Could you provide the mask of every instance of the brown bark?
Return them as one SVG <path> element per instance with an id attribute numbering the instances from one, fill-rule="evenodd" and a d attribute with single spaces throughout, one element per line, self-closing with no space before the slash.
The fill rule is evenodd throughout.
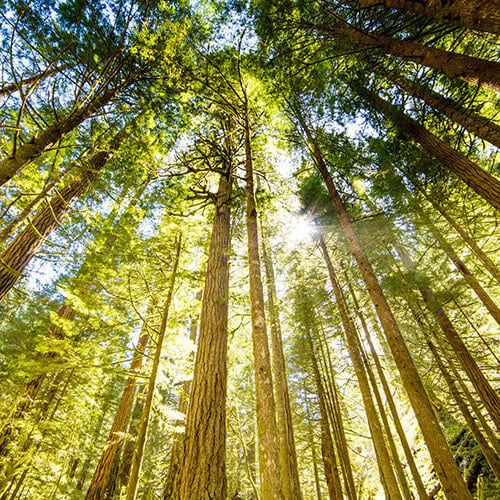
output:
<path id="1" fill-rule="evenodd" d="M 275 402 L 274 397 L 270 355 L 268 341 L 265 316 L 263 287 L 261 277 L 261 267 L 259 251 L 257 213 L 254 193 L 253 164 L 248 109 L 246 106 L 244 118 L 245 122 L 244 131 L 246 179 L 246 219 L 248 239 L 248 253 L 252 331 L 256 394 L 260 487 L 260 493 L 262 500 L 283 500 L 282 485 L 279 464 L 279 452 Z"/>
<path id="2" fill-rule="evenodd" d="M 402 40 L 374 33 L 367 34 L 354 28 L 344 27 L 344 24 L 334 25 L 320 23 L 316 24 L 304 21 L 299 25 L 303 28 L 309 29 L 349 40 L 352 44 L 381 49 L 389 54 L 406 59 L 439 71 L 448 76 L 461 79 L 473 85 L 481 86 L 496 91 L 500 91 L 500 63 L 418 44 L 410 41 Z"/>
<path id="3" fill-rule="evenodd" d="M 360 271 L 385 333 L 386 338 L 392 353 L 421 430 L 446 498 L 456 500 L 472 499 L 470 494 L 457 467 L 415 366 L 384 294 L 363 247 L 345 208 L 326 165 L 318 145 L 303 119 L 299 117 L 303 128 L 307 135 L 317 167 L 323 177 L 339 219 L 343 231 L 348 241 L 349 247 L 358 264 Z"/>
<path id="4" fill-rule="evenodd" d="M 472 111 L 430 89 L 418 85 L 395 71 L 389 71 L 382 67 L 368 62 L 371 68 L 377 73 L 396 85 L 409 94 L 416 98 L 421 100 L 450 119 L 478 137 L 483 139 L 500 148 L 500 126 L 491 120 Z"/>
<path id="5" fill-rule="evenodd" d="M 51 125 L 28 141 L 20 146 L 10 155 L 0 162 L 0 186 L 7 182 L 27 165 L 53 146 L 67 134 L 85 120 L 97 112 L 119 93 L 120 87 L 113 87 L 92 100 L 85 105 L 77 108 L 69 113 L 65 118 Z"/>
<path id="6" fill-rule="evenodd" d="M 105 495 L 111 475 L 114 459 L 126 428 L 128 417 L 132 407 L 136 385 L 137 376 L 141 371 L 144 355 L 150 336 L 149 326 L 144 323 L 136 346 L 125 385 L 108 438 L 100 457 L 86 495 L 86 499 L 101 499 Z M 152 314 L 154 306 L 154 301 L 148 306 L 147 318 Z"/>
<path id="7" fill-rule="evenodd" d="M 0 302 L 4 298 L 20 277 L 24 269 L 53 230 L 60 222 L 71 206 L 87 189 L 98 176 L 110 157 L 110 153 L 106 151 L 99 151 L 91 156 L 84 164 L 75 179 L 53 196 L 41 209 L 26 228 L 15 238 L 3 253 L 0 259 Z"/>
<path id="8" fill-rule="evenodd" d="M 71 65 L 67 64 L 66 65 L 50 68 L 47 69 L 38 74 L 25 78 L 23 78 L 14 83 L 7 83 L 3 85 L 0 89 L 0 98 L 11 94 L 16 92 L 21 89 L 28 86 L 35 85 L 39 83 L 45 79 L 51 76 L 71 67 Z"/>
<path id="9" fill-rule="evenodd" d="M 227 386 L 227 343 L 229 275 L 231 197 L 232 187 L 232 165 L 227 164 L 225 173 L 220 176 L 215 208 L 202 303 L 200 322 L 200 330 L 186 424 L 183 459 L 180 471 L 179 494 L 172 497 L 182 500 L 199 499 L 226 498 L 227 491 L 226 468 L 226 408 Z"/>
<path id="10" fill-rule="evenodd" d="M 406 437 L 391 391 L 381 363 L 378 354 L 372 341 L 370 333 L 353 288 L 346 275 L 346 280 L 356 313 L 359 318 L 374 361 L 377 372 L 380 379 L 386 400 L 389 407 L 396 431 L 398 435 L 409 467 L 420 499 L 423 500 L 428 499 L 428 495 L 417 467 L 411 450 Z"/>
<path id="11" fill-rule="evenodd" d="M 343 498 L 342 489 L 337 463 L 334 445 L 332 439 L 329 426 L 325 392 L 315 353 L 314 345 L 312 340 L 310 331 L 306 331 L 306 335 L 309 346 L 309 355 L 316 385 L 320 412 L 321 443 L 321 447 L 325 476 L 330 500 L 335 500 Z"/>
<path id="12" fill-rule="evenodd" d="M 500 324 L 500 309 L 495 302 L 480 284 L 475 276 L 460 258 L 453 248 L 443 236 L 440 231 L 424 212 L 417 207 L 417 213 L 421 216 L 429 230 L 439 243 L 441 247 L 448 257 L 454 264 L 457 269 L 463 276 L 468 284 L 491 314 L 496 321 Z"/>
<path id="13" fill-rule="evenodd" d="M 147 391 L 142 415 L 137 437 L 136 446 L 133 458 L 127 489 L 126 500 L 135 500 L 137 493 L 140 472 L 141 470 L 150 416 L 152 408 L 154 395 L 164 338 L 166 333 L 169 310 L 173 296 L 180 256 L 182 236 L 178 236 L 176 243 L 176 249 L 170 279 L 169 287 L 163 310 L 161 323 L 156 340 L 156 347 L 151 370 L 148 382 Z"/>
<path id="14" fill-rule="evenodd" d="M 390 455 L 371 393 L 366 368 L 364 365 L 357 338 L 357 333 L 347 311 L 345 303 L 339 283 L 324 241 L 321 235 L 319 237 L 319 243 L 328 271 L 343 329 L 345 342 L 356 374 L 367 418 L 372 439 L 376 454 L 381 476 L 380 478 L 386 488 L 386 495 L 392 499 L 402 499 L 392 464 Z"/>
<path id="15" fill-rule="evenodd" d="M 473 30 L 483 31 L 496 34 L 500 34 L 500 2 L 496 0 L 426 0 L 422 1 L 408 0 L 358 0 L 363 6 L 383 5 L 388 8 L 413 12 L 422 15 L 440 20 L 457 24 Z"/>
<path id="16" fill-rule="evenodd" d="M 163 493 L 163 499 L 170 499 L 175 491 L 178 491 L 180 478 L 180 474 L 184 453 L 184 439 L 185 433 L 184 432 L 176 432 L 173 437 L 170 461 L 167 477 L 165 481 L 165 487 Z M 187 415 L 191 386 L 191 380 L 185 380 L 181 388 L 177 410 L 180 414 Z M 189 339 L 195 344 L 198 330 L 198 321 L 194 314 L 191 318 L 191 322 Z M 176 421 L 176 426 L 185 428 L 186 420 L 184 417 Z M 201 297 L 201 292 L 196 296 L 197 302 Z M 190 357 L 190 361 L 194 361 L 194 355 Z"/>
<path id="17" fill-rule="evenodd" d="M 467 374 L 496 427 L 500 430 L 500 398 L 494 389 L 490 384 L 480 369 L 466 346 L 442 307 L 428 286 L 424 285 L 419 285 L 418 287 L 426 305 L 435 318 L 446 338 Z M 410 273 L 414 273 L 415 266 L 408 254 L 401 248 L 397 245 L 396 249 L 404 265 Z"/>
<path id="18" fill-rule="evenodd" d="M 405 114 L 396 106 L 384 100 L 379 96 L 356 82 L 349 80 L 348 85 L 368 103 L 394 123 L 397 127 L 406 132 L 428 152 L 441 162 L 444 166 L 456 175 L 466 184 L 495 208 L 500 209 L 500 181 L 456 150 L 430 132 L 417 122 Z"/>
<path id="19" fill-rule="evenodd" d="M 281 326 L 277 304 L 277 296 L 272 255 L 268 236 L 261 223 L 263 259 L 265 270 L 272 345 L 272 357 L 274 372 L 274 376 L 278 433 L 279 439 L 282 480 L 285 500 L 301 500 L 302 496 L 299 479 L 298 468 L 288 387 L 285 358 L 283 348 Z"/>

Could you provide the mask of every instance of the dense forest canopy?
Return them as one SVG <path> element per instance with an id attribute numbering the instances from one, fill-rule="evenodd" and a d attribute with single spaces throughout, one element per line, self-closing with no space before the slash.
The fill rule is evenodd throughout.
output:
<path id="1" fill-rule="evenodd" d="M 248 2 L 166 0 L 1 0 L 0 5 L 0 499 L 247 499 L 500 499 L 500 213 L 500 57 L 500 2 L 496 0 L 415 1 L 407 0 L 252 0 Z"/>

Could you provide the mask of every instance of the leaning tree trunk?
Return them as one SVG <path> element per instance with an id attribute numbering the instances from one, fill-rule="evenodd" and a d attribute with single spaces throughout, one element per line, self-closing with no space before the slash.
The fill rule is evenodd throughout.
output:
<path id="1" fill-rule="evenodd" d="M 471 495 L 468 491 L 450 450 L 423 385 L 383 291 L 362 245 L 359 237 L 351 222 L 315 139 L 302 118 L 298 117 L 308 138 L 316 165 L 323 177 L 339 219 L 340 224 L 348 242 L 350 250 L 357 262 L 367 289 L 383 328 L 390 348 L 427 446 L 438 477 L 441 483 L 446 498 L 456 500 L 472 499 Z"/>
<path id="2" fill-rule="evenodd" d="M 490 295 L 486 292 L 477 279 L 467 266 L 465 264 L 445 238 L 440 231 L 424 212 L 419 208 L 417 208 L 417 214 L 421 217 L 425 224 L 439 244 L 442 249 L 453 263 L 457 269 L 463 276 L 465 280 L 478 297 L 495 320 L 500 324 L 500 309 Z"/>
<path id="3" fill-rule="evenodd" d="M 300 486 L 297 460 L 288 386 L 285 360 L 278 307 L 276 302 L 277 296 L 273 262 L 269 240 L 266 230 L 261 222 L 262 244 L 263 258 L 265 270 L 267 290 L 269 315 L 271 330 L 272 349 L 277 417 L 277 421 L 279 437 L 282 480 L 285 500 L 301 500 L 302 496 Z"/>
<path id="4" fill-rule="evenodd" d="M 494 389 L 490 384 L 482 372 L 450 320 L 433 293 L 427 285 L 419 285 L 418 288 L 423 298 L 426 305 L 435 318 L 448 341 L 476 390 L 487 411 L 498 430 L 500 430 L 500 398 Z M 408 272 L 415 274 L 415 265 L 406 251 L 398 245 L 395 248 Z"/>
<path id="5" fill-rule="evenodd" d="M 358 2 L 364 6 L 384 5 L 385 7 L 412 12 L 440 20 L 457 24 L 473 30 L 483 31 L 496 34 L 500 34 L 500 2 L 497 0 L 450 0 L 446 1 L 440 0 L 358 0 Z"/>
<path id="6" fill-rule="evenodd" d="M 405 114 L 396 106 L 384 100 L 379 96 L 358 83 L 351 80 L 346 83 L 369 104 L 377 111 L 385 116 L 399 128 L 406 132 L 428 152 L 436 158 L 448 169 L 456 175 L 465 183 L 494 207 L 500 210 L 500 181 L 456 150 L 430 132 L 417 122 Z"/>
<path id="7" fill-rule="evenodd" d="M 474 112 L 428 88 L 423 87 L 394 71 L 390 71 L 368 60 L 365 60 L 371 69 L 412 96 L 421 100 L 431 107 L 466 129 L 478 137 L 500 148 L 500 126 L 495 123 L 491 120 Z"/>
<path id="8" fill-rule="evenodd" d="M 230 233 L 230 203 L 232 188 L 232 166 L 229 162 L 220 178 L 216 201 L 202 303 L 200 322 L 200 330 L 185 431 L 183 461 L 179 473 L 179 493 L 172 496 L 181 500 L 200 499 L 225 498 L 227 493 L 226 466 L 226 408 L 227 386 L 227 345 Z"/>
<path id="9" fill-rule="evenodd" d="M 343 24 L 333 25 L 321 23 L 316 24 L 301 20 L 300 27 L 324 33 L 347 40 L 356 45 L 381 49 L 387 53 L 428 67 L 441 72 L 448 76 L 458 78 L 472 84 L 500 92 L 500 63 L 418 44 L 410 41 L 402 40 L 374 33 L 367 34 L 354 28 L 348 28 Z"/>
<path id="10" fill-rule="evenodd" d="M 86 161 L 75 179 L 53 196 L 38 213 L 27 227 L 16 237 L 2 254 L 0 262 L 0 301 L 4 299 L 7 294 L 21 276 L 23 271 L 43 243 L 65 215 L 71 206 L 87 189 L 98 176 L 110 157 L 110 153 L 106 151 L 99 151 L 93 155 Z"/>
<path id="11" fill-rule="evenodd" d="M 97 465 L 86 495 L 86 499 L 93 499 L 98 500 L 104 497 L 108 486 L 116 453 L 122 440 L 122 437 L 126 430 L 127 420 L 132 407 L 136 385 L 137 377 L 141 370 L 144 357 L 144 353 L 150 337 L 150 330 L 148 324 L 144 322 L 142 328 L 129 370 L 129 375 L 126 381 L 125 385 L 108 438 Z M 153 299 L 148 307 L 147 318 L 152 314 L 154 307 L 154 301 Z"/>
<path id="12" fill-rule="evenodd" d="M 309 357 L 313 371 L 318 397 L 320 413 L 321 447 L 325 477 L 328 489 L 330 500 L 335 500 L 343 498 L 342 488 L 337 463 L 334 445 L 330 431 L 326 401 L 326 396 L 317 361 L 311 334 L 309 330 L 305 332 L 309 347 Z"/>
<path id="13" fill-rule="evenodd" d="M 372 396 L 367 374 L 357 340 L 357 333 L 348 313 L 339 283 L 323 238 L 320 234 L 319 243 L 327 268 L 344 332 L 344 337 L 350 358 L 353 364 L 362 398 L 371 435 L 381 475 L 380 480 L 386 488 L 386 495 L 392 499 L 403 499 L 400 491 L 391 461 L 390 453 L 386 445 L 385 439 L 382 428 Z"/>
<path id="14" fill-rule="evenodd" d="M 51 125 L 28 141 L 21 145 L 10 155 L 6 158 L 0 161 L 0 186 L 6 183 L 26 166 L 52 147 L 67 134 L 84 121 L 98 111 L 115 97 L 121 89 L 120 87 L 112 87 L 97 97 L 93 99 L 84 106 L 79 107 L 72 111 L 63 119 Z"/>
<path id="15" fill-rule="evenodd" d="M 261 277 L 261 268 L 258 238 L 257 211 L 254 194 L 253 165 L 248 111 L 246 107 L 244 116 L 245 122 L 244 138 L 245 146 L 246 190 L 246 219 L 248 239 L 248 254 L 252 329 L 257 415 L 258 444 L 259 454 L 260 492 L 262 500 L 283 500 L 283 495 L 279 462 L 279 449 L 270 355 L 268 341 L 265 316 L 263 287 Z"/>
<path id="16" fill-rule="evenodd" d="M 176 243 L 176 247 L 173 267 L 171 273 L 169 287 L 163 310 L 161 323 L 156 340 L 156 347 L 154 357 L 152 363 L 152 367 L 148 382 L 147 392 L 136 443 L 129 480 L 127 488 L 126 500 L 135 500 L 136 498 L 143 458 L 150 416 L 152 408 L 155 389 L 164 338 L 166 333 L 169 311 L 173 295 L 178 266 L 180 258 L 182 236 L 178 236 Z"/>

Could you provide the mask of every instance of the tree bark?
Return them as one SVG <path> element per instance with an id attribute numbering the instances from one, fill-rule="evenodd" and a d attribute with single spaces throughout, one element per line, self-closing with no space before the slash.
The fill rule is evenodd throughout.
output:
<path id="1" fill-rule="evenodd" d="M 386 488 L 386 495 L 392 499 L 402 499 L 392 464 L 390 455 L 371 393 L 367 374 L 357 340 L 357 334 L 354 326 L 348 314 L 340 286 L 327 249 L 323 238 L 320 234 L 318 240 L 327 267 L 342 325 L 346 344 L 357 378 L 377 459 L 381 475 L 380 479 Z"/>
<path id="2" fill-rule="evenodd" d="M 60 222 L 71 206 L 87 189 L 98 176 L 110 157 L 110 153 L 106 151 L 99 151 L 85 161 L 76 178 L 52 197 L 38 213 L 30 223 L 11 243 L 3 253 L 0 259 L 0 302 L 4 298 L 20 277 L 24 269 L 53 230 Z"/>
<path id="3" fill-rule="evenodd" d="M 232 164 L 225 164 L 225 173 L 221 175 L 215 204 L 215 210 L 202 303 L 199 338 L 186 423 L 183 460 L 179 474 L 180 478 L 179 494 L 172 497 L 182 500 L 199 499 L 226 498 L 227 491 L 226 468 L 226 408 L 227 386 L 227 343 L 229 275 L 231 197 L 232 187 Z"/>
<path id="4" fill-rule="evenodd" d="M 356 82 L 349 80 L 348 85 L 376 110 L 385 116 L 399 128 L 407 133 L 427 151 L 442 163 L 448 169 L 457 176 L 472 189 L 494 207 L 500 210 L 500 181 L 434 135 L 417 122 L 405 114 L 396 106 L 384 100 L 379 96 Z"/>
<path id="5" fill-rule="evenodd" d="M 500 91 L 500 63 L 431 47 L 374 33 L 367 34 L 354 28 L 344 27 L 345 24 L 334 25 L 301 21 L 300 27 L 324 33 L 349 40 L 352 44 L 381 49 L 387 53 L 428 67 L 441 72 L 447 76 L 461 79 L 473 85 L 479 86 L 496 91 Z"/>
<path id="6" fill-rule="evenodd" d="M 282 484 L 279 463 L 279 452 L 275 402 L 274 397 L 271 364 L 266 325 L 258 237 L 257 211 L 254 194 L 253 164 L 248 109 L 245 105 L 244 126 L 245 160 L 246 176 L 246 220 L 248 239 L 248 254 L 251 310 L 256 399 L 259 460 L 260 492 L 262 500 L 283 500 Z"/>
<path id="7" fill-rule="evenodd" d="M 430 89 L 421 86 L 394 71 L 389 71 L 378 65 L 373 65 L 370 61 L 366 61 L 374 71 L 412 96 L 423 101 L 428 105 L 463 127 L 478 137 L 500 148 L 500 126 L 495 123 L 491 120 L 472 111 Z"/>
<path id="8" fill-rule="evenodd" d="M 127 421 L 132 407 L 136 385 L 137 376 L 140 372 L 142 367 L 145 352 L 150 336 L 149 326 L 144 323 L 136 346 L 125 385 L 108 438 L 97 465 L 86 495 L 86 499 L 93 499 L 98 500 L 103 498 L 106 492 L 111 475 L 113 463 L 124 433 L 126 429 Z M 147 309 L 146 318 L 152 314 L 154 307 L 153 299 Z"/>
<path id="9" fill-rule="evenodd" d="M 342 488 L 339 475 L 334 445 L 330 431 L 325 393 L 310 331 L 306 331 L 306 335 L 309 346 L 309 355 L 316 385 L 318 396 L 320 415 L 321 441 L 321 447 L 325 476 L 330 500 L 335 500 L 343 498 Z"/>
<path id="10" fill-rule="evenodd" d="M 495 34 L 500 34 L 500 4 L 498 0 L 449 0 L 445 1 L 439 0 L 426 0 L 422 1 L 408 0 L 358 0 L 360 4 L 366 6 L 383 5 L 388 8 L 412 12 L 429 17 L 463 26 L 469 29 L 487 32 Z"/>
<path id="11" fill-rule="evenodd" d="M 472 498 L 458 469 L 422 383 L 391 310 L 359 238 L 349 217 L 329 172 L 317 143 L 304 121 L 300 115 L 298 117 L 308 138 L 316 165 L 323 177 L 339 219 L 343 231 L 348 241 L 349 247 L 358 264 L 360 271 L 385 333 L 387 340 L 411 403 L 445 495 L 450 500 L 463 500 Z"/>
<path id="12" fill-rule="evenodd" d="M 271 329 L 272 351 L 272 359 L 274 371 L 274 376 L 278 431 L 279 435 L 281 470 L 285 500 L 302 500 L 300 485 L 291 411 L 286 368 L 279 314 L 277 303 L 277 296 L 273 262 L 269 239 L 261 219 L 262 247 L 266 279 L 269 315 Z"/>
<path id="13" fill-rule="evenodd" d="M 114 87 L 109 89 L 99 96 L 91 100 L 86 105 L 79 107 L 72 111 L 63 119 L 51 125 L 28 141 L 21 145 L 10 155 L 0 162 L 0 186 L 4 185 L 8 181 L 25 167 L 54 145 L 68 133 L 85 120 L 97 112 L 119 93 L 121 87 Z"/>
<path id="14" fill-rule="evenodd" d="M 166 332 L 169 311 L 174 291 L 175 283 L 180 256 L 182 236 L 177 237 L 175 254 L 170 279 L 169 287 L 163 310 L 162 319 L 158 334 L 156 341 L 156 348 L 151 371 L 148 382 L 148 385 L 144 407 L 136 443 L 129 480 L 127 488 L 126 500 L 135 500 L 136 498 L 145 445 L 146 441 L 150 415 L 152 408 L 156 383 L 160 362 L 163 343 Z"/>

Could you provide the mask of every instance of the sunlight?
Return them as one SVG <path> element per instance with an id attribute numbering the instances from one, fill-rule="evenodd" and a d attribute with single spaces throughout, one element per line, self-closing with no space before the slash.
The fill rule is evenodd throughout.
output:
<path id="1" fill-rule="evenodd" d="M 310 218 L 302 216 L 290 215 L 290 217 L 287 225 L 288 229 L 287 239 L 292 243 L 298 243 L 313 239 L 312 238 L 314 229 L 313 223 L 312 225 Z"/>

